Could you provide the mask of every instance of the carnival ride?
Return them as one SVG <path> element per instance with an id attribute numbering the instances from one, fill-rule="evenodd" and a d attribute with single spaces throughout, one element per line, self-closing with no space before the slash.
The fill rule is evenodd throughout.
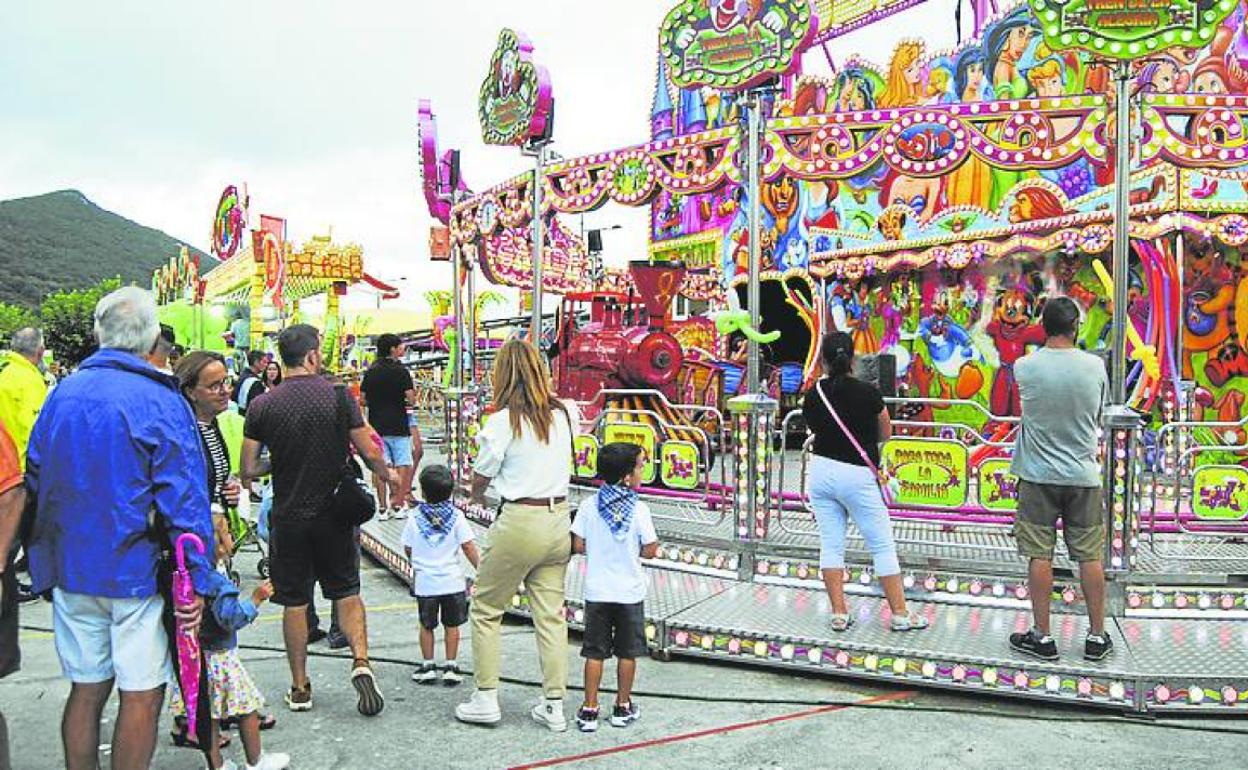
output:
<path id="1" fill-rule="evenodd" d="M 298 246 L 286 240 L 286 220 L 261 214 L 259 224 L 248 232 L 249 195 L 232 184 L 224 189 L 214 216 L 211 251 L 218 261 L 205 269 L 183 249 L 181 255 L 155 271 L 151 282 L 164 318 L 178 321 L 177 336 L 198 349 L 258 350 L 264 343 L 267 307 L 276 321 L 274 329 L 302 320 L 301 301 L 317 295 L 326 295 L 323 342 L 326 364 L 337 371 L 347 342 L 339 301 L 351 285 L 364 282 L 389 300 L 399 297 L 398 289 L 370 276 L 364 269 L 362 248 L 356 243 L 336 244 L 329 235 L 313 236 Z"/>
<path id="2" fill-rule="evenodd" d="M 1143 711 L 1243 712 L 1248 705 L 1248 283 L 1248 30 L 1243 3 L 1218 25 L 1149 49 L 1129 69 L 1080 51 L 1051 48 L 1035 11 L 1024 5 L 989 18 L 986 3 L 975 3 L 976 36 L 952 51 L 929 54 L 918 40 L 901 42 L 883 69 L 852 55 L 826 76 L 783 67 L 741 89 L 688 82 L 689 61 L 705 65 L 743 40 L 795 39 L 798 52 L 916 3 L 884 3 L 851 12 L 833 3 L 792 0 L 749 4 L 685 0 L 664 24 L 648 143 L 540 165 L 537 170 L 473 194 L 445 178 L 436 151 L 424 168 L 442 208 L 457 286 L 477 266 L 492 283 L 565 295 L 553 366 L 560 393 L 583 402 L 588 416 L 575 440 L 574 489 L 593 491 L 596 449 L 606 440 L 635 440 L 649 449 L 646 488 L 664 545 L 649 566 L 648 636 L 657 654 L 699 656 L 797 670 Z M 1107 662 L 1039 663 L 1013 655 L 1004 637 L 1028 623 L 1026 571 L 1010 536 L 1018 482 L 1008 471 L 1021 408 L 1012 366 L 1044 338 L 1037 321 L 1045 300 L 1058 294 L 1073 297 L 1084 312 L 1078 343 L 1108 359 L 1121 408 L 1107 419 L 1103 437 L 1110 613 L 1123 648 Z M 883 449 L 883 466 L 897 484 L 891 510 L 908 593 L 925 604 L 933 629 L 901 640 L 885 632 L 865 546 L 852 538 L 848 582 L 860 593 L 856 631 L 835 636 L 828 630 L 817 560 L 818 532 L 804 492 L 808 461 L 800 412 L 785 409 L 817 376 L 815 342 L 832 328 L 852 333 L 858 354 L 892 368 L 896 435 Z M 592 273 L 583 243 L 558 219 L 610 203 L 651 207 L 650 258 L 659 274 L 678 261 L 686 274 L 666 286 L 707 311 L 679 334 L 644 271 Z M 482 370 L 470 365 L 447 394 L 447 454 L 461 479 L 471 472 L 472 440 L 490 392 Z M 1059 547 L 1055 635 L 1070 650 L 1084 628 L 1077 570 Z M 394 525 L 366 526 L 364 546 L 401 574 L 406 569 Z M 675 384 L 690 359 L 714 370 L 712 395 Z M 1139 134 L 1126 176 L 1114 168 L 1122 114 Z M 581 623 L 581 570 L 569 574 L 568 620 Z M 536 281 L 529 230 L 536 220 L 546 226 Z M 1130 101 L 1117 102 L 1110 85 L 1120 72 L 1130 75 Z M 1118 224 L 1125 228 L 1120 262 L 1106 270 Z M 488 526 L 493 512 L 473 508 L 470 517 Z M 757 390 L 739 371 L 757 365 Z M 1120 185 L 1127 217 L 1115 217 Z"/>

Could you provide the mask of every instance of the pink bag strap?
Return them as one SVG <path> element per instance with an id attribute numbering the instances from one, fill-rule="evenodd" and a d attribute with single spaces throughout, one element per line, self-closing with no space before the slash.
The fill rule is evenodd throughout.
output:
<path id="1" fill-rule="evenodd" d="M 826 408 L 842 431 L 865 463 L 877 477 L 880 471 L 856 438 L 843 421 L 818 382 L 813 386 L 824 404 Z"/>

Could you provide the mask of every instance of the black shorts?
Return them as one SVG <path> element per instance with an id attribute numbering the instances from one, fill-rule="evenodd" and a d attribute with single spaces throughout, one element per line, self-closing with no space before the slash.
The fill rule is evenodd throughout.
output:
<path id="1" fill-rule="evenodd" d="M 427 630 L 437 629 L 440 620 L 442 626 L 448 628 L 457 628 L 467 622 L 468 616 L 468 606 L 467 595 L 464 590 L 456 593 L 441 595 L 417 597 L 420 625 Z"/>
<path id="2" fill-rule="evenodd" d="M 604 660 L 613 656 L 624 659 L 633 659 L 645 656 L 648 650 L 645 634 L 644 602 L 628 604 L 586 601 L 584 614 L 585 622 L 581 653 L 582 657 L 595 660 Z"/>
<path id="3" fill-rule="evenodd" d="M 332 601 L 358 595 L 360 588 L 360 555 L 357 529 L 339 523 L 328 513 L 313 519 L 275 519 L 271 522 L 269 554 L 271 579 L 274 586 L 273 604 L 288 607 L 307 605 L 313 601 L 313 584 L 319 582 L 323 597 Z"/>

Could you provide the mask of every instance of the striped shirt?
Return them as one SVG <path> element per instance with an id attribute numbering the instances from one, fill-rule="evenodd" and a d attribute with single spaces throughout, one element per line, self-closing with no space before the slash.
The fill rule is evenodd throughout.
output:
<path id="1" fill-rule="evenodd" d="M 208 469 L 209 494 L 211 502 L 220 504 L 223 508 L 227 507 L 224 496 L 224 487 L 230 473 L 230 462 L 221 432 L 215 420 L 209 423 L 197 422 L 197 426 L 204 446 Z"/>

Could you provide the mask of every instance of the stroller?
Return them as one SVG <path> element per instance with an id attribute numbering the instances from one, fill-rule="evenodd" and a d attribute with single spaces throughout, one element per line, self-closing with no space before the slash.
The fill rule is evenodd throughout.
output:
<path id="1" fill-rule="evenodd" d="M 227 577 L 237 585 L 241 574 L 234 568 L 234 557 L 246 551 L 258 554 L 257 573 L 261 579 L 269 579 L 268 537 L 265 525 L 269 507 L 272 503 L 271 485 L 265 485 L 259 512 L 255 520 L 245 517 L 237 508 L 227 508 L 226 513 L 226 523 L 233 541 L 233 547 L 226 561 Z"/>

